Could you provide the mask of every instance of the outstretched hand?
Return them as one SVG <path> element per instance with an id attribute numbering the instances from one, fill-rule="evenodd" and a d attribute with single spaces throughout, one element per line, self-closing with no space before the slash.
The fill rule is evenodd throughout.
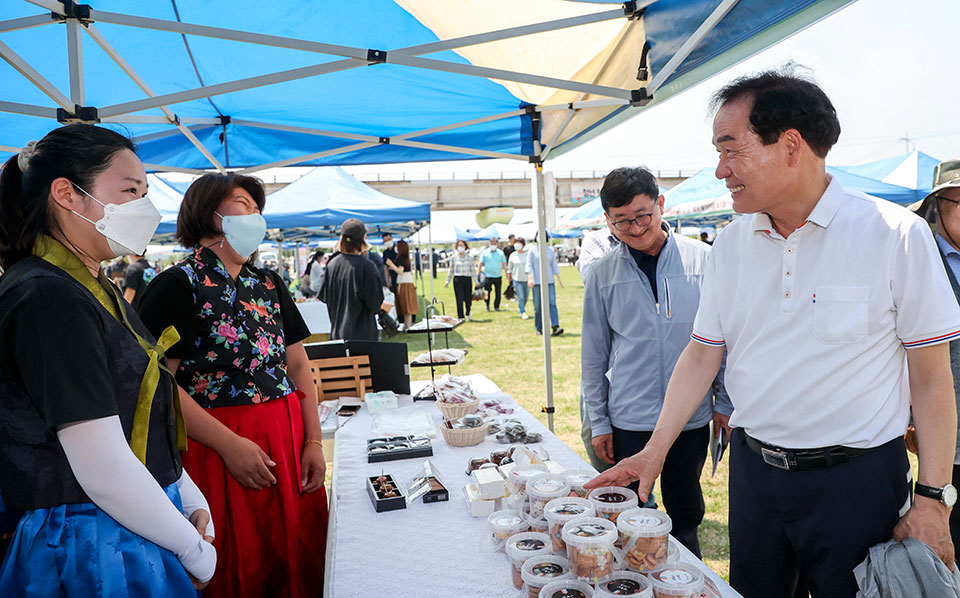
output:
<path id="1" fill-rule="evenodd" d="M 631 483 L 639 480 L 639 487 L 638 494 L 641 502 L 647 502 L 649 490 L 660 473 L 663 466 L 663 459 L 655 457 L 645 449 L 639 453 L 628 458 L 621 460 L 618 464 L 602 473 L 584 485 L 585 489 L 590 490 L 600 487 L 609 486 L 626 486 Z"/>

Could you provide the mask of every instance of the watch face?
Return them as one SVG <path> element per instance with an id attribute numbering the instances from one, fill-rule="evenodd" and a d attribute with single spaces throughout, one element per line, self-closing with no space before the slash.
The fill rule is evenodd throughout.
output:
<path id="1" fill-rule="evenodd" d="M 952 484 L 948 484 L 943 488 L 942 501 L 947 507 L 953 507 L 956 502 L 958 497 L 958 493 L 956 488 Z"/>

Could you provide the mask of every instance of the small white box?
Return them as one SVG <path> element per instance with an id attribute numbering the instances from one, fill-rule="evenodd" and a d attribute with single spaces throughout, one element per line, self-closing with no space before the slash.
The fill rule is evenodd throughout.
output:
<path id="1" fill-rule="evenodd" d="M 481 498 L 478 488 L 475 484 L 468 484 L 463 487 L 463 491 L 470 515 L 476 518 L 487 517 L 497 509 L 497 500 L 485 500 Z"/>
<path id="2" fill-rule="evenodd" d="M 472 476 L 482 499 L 495 499 L 504 496 L 505 492 L 504 478 L 500 474 L 495 468 L 487 468 L 473 471 Z"/>
<path id="3" fill-rule="evenodd" d="M 509 479 L 509 473 L 516 469 L 517 465 L 511 461 L 510 463 L 503 465 L 499 466 L 498 468 L 501 475 L 504 479 Z"/>

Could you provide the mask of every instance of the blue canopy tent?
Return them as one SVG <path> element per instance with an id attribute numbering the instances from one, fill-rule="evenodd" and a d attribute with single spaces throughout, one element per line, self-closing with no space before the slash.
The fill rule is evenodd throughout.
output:
<path id="1" fill-rule="evenodd" d="M 913 152 L 881 160 L 858 165 L 836 167 L 839 169 L 857 175 L 915 190 L 914 201 L 920 201 L 928 195 L 931 189 L 934 170 L 940 160 L 917 150 Z"/>
<path id="2" fill-rule="evenodd" d="M 295 236 L 302 238 L 333 238 L 338 236 L 340 225 L 349 218 L 358 218 L 364 222 L 369 234 L 378 236 L 388 232 L 401 237 L 407 237 L 430 221 L 430 204 L 395 198 L 378 191 L 360 182 L 338 167 L 318 167 L 295 181 L 268 196 L 264 213 L 268 228 L 282 230 L 285 237 Z"/>
<path id="3" fill-rule="evenodd" d="M 472 158 L 506 158 L 534 164 L 538 230 L 545 230 L 543 161 L 569 150 L 646 108 L 659 103 L 840 9 L 853 0 L 639 0 L 622 3 L 551 0 L 461 0 L 454 4 L 429 0 L 369 0 L 365 2 L 237 1 L 222 4 L 198 0 L 91 0 L 92 5 L 52 0 L 6 0 L 0 6 L 0 159 L 62 122 L 115 123 L 136 139 L 141 157 L 150 170 L 196 172 L 206 169 L 256 171 L 275 166 L 364 164 Z M 552 396 L 549 335 L 544 335 L 548 424 L 552 426 Z"/>

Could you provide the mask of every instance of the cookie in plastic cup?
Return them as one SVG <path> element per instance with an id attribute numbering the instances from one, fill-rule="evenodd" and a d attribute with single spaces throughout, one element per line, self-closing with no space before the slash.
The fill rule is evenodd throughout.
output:
<path id="1" fill-rule="evenodd" d="M 700 598 L 705 585 L 705 579 L 701 570 L 693 565 L 682 563 L 672 563 L 657 569 L 647 575 L 652 584 L 655 598 Z"/>
<path id="2" fill-rule="evenodd" d="M 547 473 L 546 467 L 539 465 L 532 465 L 527 469 L 520 470 L 516 469 L 511 470 L 506 477 L 506 484 L 510 494 L 509 499 L 511 503 L 521 506 L 526 498 L 526 486 L 528 481 L 532 478 L 542 474 Z"/>
<path id="3" fill-rule="evenodd" d="M 631 571 L 624 570 L 615 572 L 596 583 L 596 591 L 595 598 L 614 598 L 622 596 L 632 596 L 636 598 L 653 598 L 653 591 L 651 583 L 644 575 Z"/>
<path id="4" fill-rule="evenodd" d="M 616 523 L 620 513 L 638 506 L 639 502 L 637 494 L 628 488 L 610 486 L 596 488 L 590 491 L 587 498 L 593 502 L 598 517 L 602 517 Z"/>
<path id="5" fill-rule="evenodd" d="M 527 531 L 529 528 L 529 524 L 520 514 L 515 511 L 509 510 L 503 510 L 492 513 L 488 518 L 488 521 L 491 532 L 491 539 L 494 547 L 501 548 L 512 535 Z"/>
<path id="6" fill-rule="evenodd" d="M 579 517 L 593 517 L 596 513 L 593 505 L 588 499 L 577 497 L 565 497 L 552 500 L 544 507 L 544 516 L 549 526 L 548 532 L 553 543 L 553 551 L 562 554 L 566 554 L 566 545 L 562 537 L 562 528 L 566 522 Z"/>
<path id="7" fill-rule="evenodd" d="M 540 590 L 550 582 L 571 578 L 570 564 L 567 559 L 556 555 L 548 555 L 527 559 L 521 570 L 522 579 L 525 585 L 527 598 L 539 598 Z"/>
<path id="8" fill-rule="evenodd" d="M 543 510 L 547 503 L 554 499 L 568 496 L 570 492 L 570 486 L 566 479 L 557 474 L 546 473 L 532 477 L 527 481 L 526 490 L 529 501 L 529 507 L 530 517 L 539 518 L 543 516 Z"/>
<path id="9" fill-rule="evenodd" d="M 545 586 L 540 591 L 539 598 L 595 598 L 595 589 L 589 584 L 580 580 L 570 579 L 551 582 Z"/>
<path id="10" fill-rule="evenodd" d="M 584 581 L 595 582 L 621 568 L 622 558 L 615 544 L 618 538 L 617 526 L 608 520 L 597 517 L 583 517 L 568 521 L 562 528 L 562 536 L 565 543 L 573 577 Z"/>
<path id="11" fill-rule="evenodd" d="M 545 533 L 533 532 L 523 532 L 510 536 L 506 542 L 505 551 L 510 562 L 513 584 L 517 589 L 521 589 L 523 585 L 522 572 L 522 566 L 528 559 L 552 554 L 552 548 L 549 536 Z"/>
<path id="12" fill-rule="evenodd" d="M 585 498 L 589 492 L 583 486 L 598 475 L 594 470 L 579 469 L 577 470 L 570 470 L 566 471 L 561 474 L 567 481 L 570 484 L 572 493 L 575 493 L 577 497 Z"/>
<path id="13" fill-rule="evenodd" d="M 669 534 L 672 529 L 672 521 L 667 513 L 653 509 L 641 508 L 634 508 L 621 513 L 617 520 L 626 568 L 646 574 L 669 561 Z"/>

